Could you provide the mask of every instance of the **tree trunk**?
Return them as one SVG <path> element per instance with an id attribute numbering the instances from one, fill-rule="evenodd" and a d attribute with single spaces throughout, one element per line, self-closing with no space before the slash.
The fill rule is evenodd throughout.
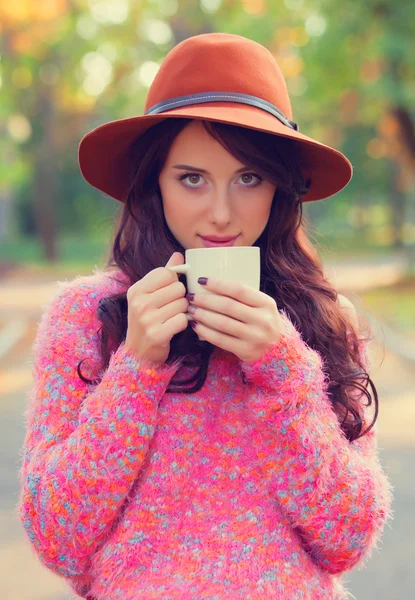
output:
<path id="1" fill-rule="evenodd" d="M 11 224 L 12 214 L 12 197 L 11 190 L 6 186 L 0 193 L 0 240 L 6 240 L 10 235 Z"/>
<path id="2" fill-rule="evenodd" d="M 58 257 L 57 244 L 57 231 L 55 203 L 59 201 L 57 163 L 57 146 L 54 139 L 54 108 L 50 88 L 44 86 L 39 92 L 38 116 L 40 120 L 43 138 L 36 150 L 34 165 L 35 172 L 34 179 L 34 213 L 37 232 L 40 238 L 46 260 L 50 262 L 56 261 Z"/>
<path id="3" fill-rule="evenodd" d="M 393 244 L 394 248 L 401 249 L 405 247 L 403 228 L 405 220 L 406 196 L 399 188 L 398 182 L 399 176 L 399 166 L 395 161 L 391 162 L 390 187 L 390 204 L 392 216 Z"/>

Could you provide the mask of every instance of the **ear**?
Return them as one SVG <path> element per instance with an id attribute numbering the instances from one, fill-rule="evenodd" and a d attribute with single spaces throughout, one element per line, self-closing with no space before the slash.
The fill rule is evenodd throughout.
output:
<path id="1" fill-rule="evenodd" d="M 357 333 L 358 333 L 360 327 L 356 309 L 352 302 L 344 296 L 340 294 L 337 295 L 337 300 L 347 319 L 351 322 Z"/>

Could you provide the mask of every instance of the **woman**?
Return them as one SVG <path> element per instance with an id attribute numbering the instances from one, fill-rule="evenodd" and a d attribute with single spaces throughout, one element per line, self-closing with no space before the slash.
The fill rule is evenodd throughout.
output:
<path id="1" fill-rule="evenodd" d="M 43 315 L 34 347 L 34 386 L 28 410 L 21 476 L 20 516 L 29 539 L 43 564 L 67 581 L 80 596 L 98 600 L 133 599 L 343 599 L 349 597 L 340 575 L 365 561 L 378 542 L 392 511 L 392 488 L 379 462 L 375 426 L 378 410 L 377 391 L 369 376 L 365 343 L 353 305 L 326 281 L 317 254 L 306 238 L 301 203 L 328 197 L 346 186 L 352 175 L 351 164 L 341 153 L 299 133 L 293 121 L 285 81 L 272 55 L 261 45 L 238 35 L 216 33 L 195 36 L 180 43 L 167 55 L 149 91 L 145 115 L 104 124 L 82 138 L 79 153 L 80 169 L 88 182 L 125 205 L 106 268 L 64 284 Z M 186 280 L 165 267 L 183 263 L 185 249 L 205 246 L 202 236 L 238 236 L 234 243 L 261 247 L 261 291 L 210 278 L 205 284 L 212 294 L 186 295 Z M 368 383 L 375 399 L 374 413 Z"/>

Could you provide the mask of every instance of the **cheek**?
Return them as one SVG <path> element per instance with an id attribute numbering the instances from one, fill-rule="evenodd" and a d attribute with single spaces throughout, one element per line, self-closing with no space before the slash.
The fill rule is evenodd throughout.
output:
<path id="1" fill-rule="evenodd" d="M 246 207 L 245 218 L 256 224 L 261 224 L 265 221 L 266 223 L 269 217 L 272 205 L 273 194 L 270 196 L 269 194 L 265 194 L 261 197 L 257 197 L 253 205 L 251 201 Z"/>
<path id="2" fill-rule="evenodd" d="M 184 200 L 173 186 L 170 186 L 163 194 L 163 206 L 166 220 L 170 219 L 176 221 L 181 214 L 182 216 L 186 204 Z"/>
<path id="3" fill-rule="evenodd" d="M 179 195 L 174 194 L 165 199 L 164 203 L 164 213 L 166 221 L 171 231 L 177 236 L 182 236 L 189 233 L 197 218 L 197 214 L 193 210 L 189 199 L 183 198 L 185 197 L 180 198 Z"/>

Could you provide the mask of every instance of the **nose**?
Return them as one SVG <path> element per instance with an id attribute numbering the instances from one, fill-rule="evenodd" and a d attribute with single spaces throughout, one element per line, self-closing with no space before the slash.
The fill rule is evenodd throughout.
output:
<path id="1" fill-rule="evenodd" d="M 228 225 L 230 223 L 232 215 L 232 202 L 230 194 L 226 192 L 222 192 L 218 191 L 213 196 L 209 206 L 209 221 L 215 224 L 219 227 Z"/>

